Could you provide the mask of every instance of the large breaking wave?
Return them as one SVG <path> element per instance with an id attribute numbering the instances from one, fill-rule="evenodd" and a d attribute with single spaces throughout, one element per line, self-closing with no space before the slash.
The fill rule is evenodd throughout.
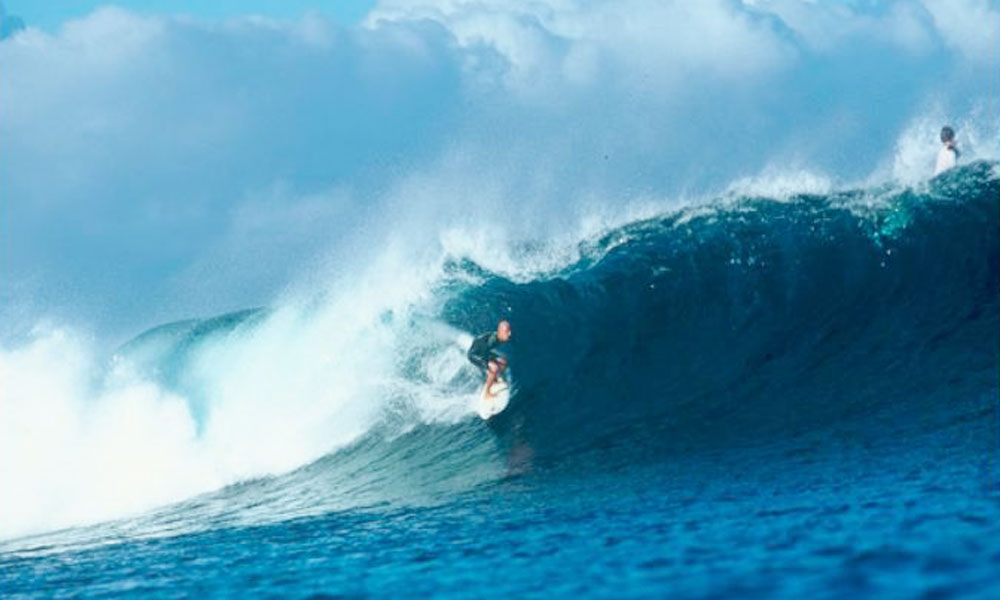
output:
<path id="1" fill-rule="evenodd" d="M 684 457 L 685 453 L 732 448 L 868 423 L 883 436 L 931 426 L 944 416 L 976 415 L 994 409 L 1000 360 L 1000 189 L 996 164 L 979 162 L 919 185 L 772 198 L 737 195 L 620 226 L 586 238 L 540 269 L 546 247 L 520 246 L 510 269 L 499 269 L 459 251 L 401 269 L 378 269 L 340 293 L 275 309 L 255 309 L 157 327 L 122 347 L 109 365 L 88 358 L 84 342 L 52 332 L 30 347 L 3 355 L 3 481 L 18 497 L 4 513 L 1 532 L 5 537 L 141 513 L 158 504 L 194 498 L 144 518 L 156 528 L 191 528 L 202 522 L 251 522 L 388 502 L 429 503 L 515 474 L 616 469 Z M 485 426 L 470 410 L 479 376 L 463 359 L 469 334 L 489 329 L 499 317 L 512 320 L 515 340 L 509 346 L 517 392 L 508 410 Z"/>

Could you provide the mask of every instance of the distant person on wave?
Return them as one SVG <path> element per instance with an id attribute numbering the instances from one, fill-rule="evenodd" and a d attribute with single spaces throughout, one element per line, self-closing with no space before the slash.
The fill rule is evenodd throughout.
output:
<path id="1" fill-rule="evenodd" d="M 511 330 L 509 322 L 502 319 L 498 324 L 495 332 L 487 332 L 475 337 L 467 354 L 471 363 L 487 372 L 485 388 L 488 394 L 493 383 L 502 376 L 507 367 L 507 358 L 495 348 L 510 340 Z"/>
<path id="2" fill-rule="evenodd" d="M 944 126 L 941 131 L 940 136 L 942 147 L 939 152 L 935 170 L 935 176 L 943 172 L 956 166 L 959 155 L 959 152 L 956 146 L 954 130 L 949 126 Z"/>

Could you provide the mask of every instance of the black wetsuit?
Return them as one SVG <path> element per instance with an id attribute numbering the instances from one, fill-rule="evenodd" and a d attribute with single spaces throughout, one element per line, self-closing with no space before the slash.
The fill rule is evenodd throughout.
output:
<path id="1" fill-rule="evenodd" d="M 503 343 L 499 341 L 495 332 L 488 332 L 475 337 L 467 354 L 468 359 L 475 365 L 483 369 L 488 369 L 488 365 L 489 361 L 504 356 L 496 348 Z"/>

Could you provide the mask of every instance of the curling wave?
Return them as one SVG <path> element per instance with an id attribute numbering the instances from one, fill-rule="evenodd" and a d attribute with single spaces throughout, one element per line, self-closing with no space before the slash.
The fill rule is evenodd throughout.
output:
<path id="1" fill-rule="evenodd" d="M 122 347 L 94 397 L 123 409 L 139 395 L 150 406 L 172 405 L 169 419 L 154 420 L 163 439 L 138 457 L 157 482 L 175 477 L 185 482 L 121 505 L 91 498 L 110 511 L 66 516 L 58 525 L 112 517 L 240 481 L 244 482 L 150 514 L 142 521 L 155 529 L 190 529 L 207 523 L 254 522 L 388 502 L 432 502 L 519 473 L 547 474 L 648 465 L 695 452 L 771 443 L 801 434 L 867 429 L 881 436 L 935 426 L 946 416 L 982 414 L 997 394 L 1000 335 L 1000 188 L 996 164 L 980 161 L 916 187 L 891 187 L 772 199 L 737 195 L 612 229 L 580 243 L 571 263 L 528 278 L 495 272 L 466 255 L 451 255 L 399 285 L 416 291 L 386 301 L 378 286 L 361 287 L 342 298 L 289 309 L 258 309 L 155 328 Z M 489 329 L 500 317 L 512 320 L 515 337 L 509 348 L 517 392 L 508 410 L 485 426 L 470 411 L 479 377 L 462 356 L 468 333 Z M 119 412 L 104 410 L 105 418 L 78 416 L 76 439 L 86 445 L 96 434 L 122 440 L 101 452 L 124 452 L 148 442 L 128 432 Z M 4 359 L 6 380 L 20 367 L 41 370 L 53 356 L 28 353 Z M 95 484 L 84 480 L 61 488 L 75 493 Z M 74 382 L 63 387 L 92 389 L 95 384 Z M 118 481 L 130 482 L 131 462 Z M 7 522 L 6 534 L 26 532 Z M 46 394 L 67 394 L 59 385 Z"/>

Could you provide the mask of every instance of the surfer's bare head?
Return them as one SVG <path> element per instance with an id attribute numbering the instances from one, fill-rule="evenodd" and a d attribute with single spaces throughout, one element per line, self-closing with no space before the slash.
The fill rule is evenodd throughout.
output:
<path id="1" fill-rule="evenodd" d="M 501 320 L 498 324 L 496 333 L 499 341 L 504 342 L 508 341 L 511 335 L 511 330 L 510 323 L 505 320 Z"/>
<path id="2" fill-rule="evenodd" d="M 955 134 L 954 130 L 949 126 L 944 126 L 941 131 L 940 138 L 942 143 L 947 144 L 954 142 L 954 138 Z"/>

